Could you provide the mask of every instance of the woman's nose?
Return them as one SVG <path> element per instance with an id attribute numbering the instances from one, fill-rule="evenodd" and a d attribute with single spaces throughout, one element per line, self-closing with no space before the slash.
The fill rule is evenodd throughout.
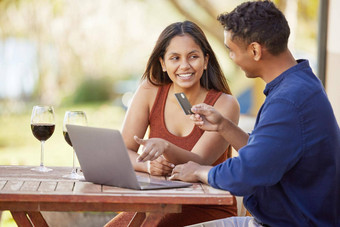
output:
<path id="1" fill-rule="evenodd" d="M 180 68 L 183 69 L 191 68 L 190 67 L 190 66 L 189 62 L 185 59 L 186 60 L 182 60 L 180 64 Z"/>

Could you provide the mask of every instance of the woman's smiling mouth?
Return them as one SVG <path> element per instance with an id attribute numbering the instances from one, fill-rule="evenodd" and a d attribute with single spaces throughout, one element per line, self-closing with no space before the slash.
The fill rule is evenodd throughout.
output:
<path id="1" fill-rule="evenodd" d="M 182 79 L 188 79 L 192 76 L 193 76 L 194 73 L 188 73 L 184 74 L 178 74 L 176 75 Z"/>

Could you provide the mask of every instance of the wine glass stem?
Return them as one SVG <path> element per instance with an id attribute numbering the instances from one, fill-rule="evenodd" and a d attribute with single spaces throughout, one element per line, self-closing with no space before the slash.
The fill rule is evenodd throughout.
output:
<path id="1" fill-rule="evenodd" d="M 42 166 L 43 168 L 44 164 L 44 145 L 45 141 L 41 141 L 41 159 L 40 166 Z"/>
<path id="2" fill-rule="evenodd" d="M 76 173 L 75 164 L 75 152 L 73 149 L 73 166 L 72 173 Z"/>

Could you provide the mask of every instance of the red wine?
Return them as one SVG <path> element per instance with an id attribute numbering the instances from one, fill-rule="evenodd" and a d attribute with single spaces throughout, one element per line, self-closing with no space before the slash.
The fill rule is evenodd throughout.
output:
<path id="1" fill-rule="evenodd" d="M 55 125 L 54 124 L 42 123 L 34 123 L 36 124 L 31 124 L 31 129 L 33 133 L 33 134 L 37 139 L 41 141 L 45 141 L 50 138 L 52 134 L 53 134 L 55 129 Z"/>
<path id="2" fill-rule="evenodd" d="M 72 145 L 69 135 L 67 131 L 63 131 L 63 134 L 66 141 L 71 147 Z"/>

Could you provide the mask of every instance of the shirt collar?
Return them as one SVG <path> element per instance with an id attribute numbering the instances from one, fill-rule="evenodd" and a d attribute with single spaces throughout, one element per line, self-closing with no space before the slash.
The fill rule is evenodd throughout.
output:
<path id="1" fill-rule="evenodd" d="M 302 69 L 300 68 L 308 67 L 309 65 L 309 61 L 304 59 L 301 59 L 297 60 L 297 62 L 298 64 L 288 69 L 282 73 L 277 77 L 273 80 L 267 84 L 266 85 L 265 89 L 264 89 L 263 93 L 267 96 L 272 89 L 278 84 L 288 75 L 293 72 Z"/>

